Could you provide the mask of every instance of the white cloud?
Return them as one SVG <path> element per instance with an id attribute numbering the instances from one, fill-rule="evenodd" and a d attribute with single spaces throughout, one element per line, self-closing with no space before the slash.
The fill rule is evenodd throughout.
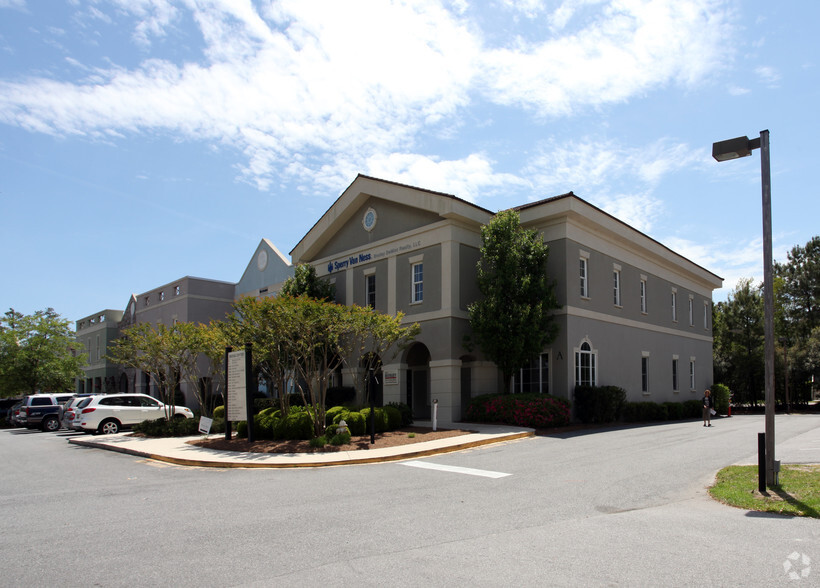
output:
<path id="1" fill-rule="evenodd" d="M 779 87 L 780 77 L 781 77 L 779 73 L 775 68 L 768 66 L 760 66 L 755 69 L 755 72 L 761 83 L 771 88 Z"/>
<path id="2" fill-rule="evenodd" d="M 592 22 L 577 31 L 559 38 L 548 38 L 540 42 L 490 51 L 484 55 L 487 92 L 490 98 L 503 104 L 528 107 L 545 116 L 564 115 L 585 107 L 623 101 L 648 90 L 672 82 L 690 85 L 718 67 L 728 31 L 722 2 L 706 0 L 687 2 L 672 0 L 624 0 L 606 5 Z M 564 4 L 555 14 L 562 25 L 573 11 Z M 562 9 L 570 14 L 562 16 Z"/>
<path id="3" fill-rule="evenodd" d="M 285 0 L 259 8 L 249 0 L 188 0 L 181 4 L 163 0 L 112 0 L 118 12 L 132 15 L 134 41 L 150 53 L 152 40 L 176 34 L 190 13 L 205 46 L 200 60 L 182 63 L 150 57 L 135 68 L 90 69 L 84 80 L 68 83 L 46 78 L 0 82 L 0 122 L 36 132 L 107 139 L 134 133 L 169 133 L 181 140 L 207 141 L 235 148 L 244 158 L 237 164 L 240 178 L 265 191 L 284 176 L 298 180 L 349 177 L 350 171 L 383 169 L 415 183 L 473 198 L 502 180 L 521 186 L 522 180 L 493 173 L 493 163 L 477 152 L 447 161 L 419 153 L 422 142 L 431 136 L 447 141 L 447 131 L 457 127 L 460 114 L 480 92 L 493 104 L 522 106 L 548 116 L 624 100 L 669 83 L 690 84 L 718 66 L 716 41 L 727 31 L 721 0 L 612 0 L 566 0 L 553 10 L 534 0 L 520 6 L 535 23 L 547 23 L 538 42 L 511 41 L 509 47 L 489 48 L 463 2 L 450 11 L 435 0 L 408 3 L 367 0 L 356 2 Z M 586 147 L 581 143 L 553 154 L 549 176 L 538 179 L 542 188 L 562 183 L 599 186 L 617 169 L 614 153 L 574 153 Z M 680 151 L 630 169 L 648 186 L 675 167 Z M 444 172 L 473 174 L 452 191 Z M 105 4 L 96 2 L 83 8 L 104 20 Z M 73 55 L 70 62 L 81 72 L 82 64 Z"/>

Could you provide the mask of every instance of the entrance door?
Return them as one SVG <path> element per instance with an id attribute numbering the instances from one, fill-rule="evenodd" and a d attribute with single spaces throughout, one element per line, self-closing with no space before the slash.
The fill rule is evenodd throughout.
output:
<path id="1" fill-rule="evenodd" d="M 412 371 L 411 383 L 412 381 L 412 401 L 413 415 L 414 419 L 421 419 L 426 420 L 431 418 L 431 411 L 428 381 L 428 370 L 423 368 L 415 368 Z"/>

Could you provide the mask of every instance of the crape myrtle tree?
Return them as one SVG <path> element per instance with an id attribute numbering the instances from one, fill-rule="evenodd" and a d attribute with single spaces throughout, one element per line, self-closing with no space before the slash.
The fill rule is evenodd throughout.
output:
<path id="1" fill-rule="evenodd" d="M 294 340 L 300 336 L 295 329 L 293 318 L 294 308 L 298 302 L 291 296 L 281 295 L 277 297 L 254 298 L 249 296 L 242 298 L 234 303 L 234 313 L 227 318 L 226 336 L 231 345 L 238 348 L 249 342 L 252 346 L 253 352 L 254 371 L 260 374 L 271 386 L 279 390 L 278 398 L 282 414 L 286 415 L 289 411 L 288 381 L 295 375 L 293 368 Z"/>
<path id="2" fill-rule="evenodd" d="M 87 357 L 81 344 L 74 340 L 74 333 L 68 320 L 64 319 L 51 308 L 27 316 L 10 308 L 0 319 L 0 396 L 7 397 L 51 391 L 60 392 L 73 389 L 76 378 L 82 376 L 82 367 L 87 365 Z"/>
<path id="3" fill-rule="evenodd" d="M 381 313 L 369 307 L 351 306 L 349 311 L 355 323 L 355 328 L 350 331 L 351 357 L 359 359 L 359 364 L 360 370 L 355 370 L 356 378 L 357 401 L 363 404 L 369 401 L 365 396 L 365 382 L 370 370 L 376 370 L 382 365 L 390 362 L 413 341 L 420 331 L 420 327 L 417 322 L 407 326 L 402 326 L 404 314 L 400 312 L 393 316 Z"/>
<path id="4" fill-rule="evenodd" d="M 541 352 L 556 337 L 558 326 L 553 320 L 552 311 L 559 308 L 554 289 L 554 282 L 548 278 L 546 271 L 549 249 L 538 232 L 521 227 L 518 212 L 511 210 L 499 213 L 481 229 L 482 243 L 477 270 L 477 281 L 482 297 L 469 307 L 470 323 L 473 335 L 466 341 L 469 347 L 474 342 L 497 366 L 503 377 L 503 391 L 507 395 L 515 371 Z"/>
<path id="5" fill-rule="evenodd" d="M 303 295 L 297 297 L 281 295 L 260 299 L 247 297 L 235 302 L 235 314 L 228 318 L 230 336 L 235 344 L 250 342 L 254 350 L 254 364 L 269 381 L 275 382 L 280 391 L 286 390 L 288 380 L 293 380 L 305 405 L 309 406 L 316 436 L 323 434 L 327 392 L 333 373 L 348 361 L 357 361 L 364 355 L 386 355 L 390 349 L 405 344 L 418 333 L 418 325 L 401 326 L 402 315 L 392 316 L 356 306 L 345 306 Z M 279 398 L 282 414 L 286 415 L 290 409 L 287 394 L 281 393 Z"/>
<path id="6" fill-rule="evenodd" d="M 155 327 L 149 323 L 139 323 L 124 330 L 121 337 L 115 341 L 109 350 L 108 359 L 118 364 L 140 370 L 148 374 L 160 393 L 160 399 L 166 406 L 166 418 L 171 418 L 175 413 L 175 395 L 180 383 L 183 379 L 190 380 L 197 369 L 197 359 L 198 353 L 196 337 L 197 324 L 179 322 L 169 327 L 161 323 Z"/>

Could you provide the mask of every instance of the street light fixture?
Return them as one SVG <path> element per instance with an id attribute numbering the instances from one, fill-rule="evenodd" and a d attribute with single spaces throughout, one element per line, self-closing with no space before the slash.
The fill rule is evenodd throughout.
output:
<path id="1" fill-rule="evenodd" d="M 714 143 L 712 156 L 719 162 L 750 156 L 752 151 L 759 148 L 761 153 L 762 212 L 763 230 L 764 284 L 764 368 L 765 402 L 765 452 L 766 486 L 773 486 L 777 484 L 779 465 L 775 460 L 775 444 L 774 417 L 775 409 L 774 386 L 774 360 L 775 356 L 774 333 L 774 317 L 772 240 L 771 203 L 771 187 L 769 141 L 769 130 L 762 130 L 759 138 L 750 140 L 745 136 Z"/>

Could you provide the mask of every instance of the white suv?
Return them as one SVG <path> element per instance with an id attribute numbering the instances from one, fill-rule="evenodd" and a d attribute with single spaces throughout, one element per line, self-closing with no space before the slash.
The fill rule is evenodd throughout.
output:
<path id="1" fill-rule="evenodd" d="M 169 407 L 152 397 L 144 394 L 111 394 L 107 395 L 95 396 L 79 411 L 74 420 L 75 426 L 86 432 L 109 434 L 117 433 L 122 429 L 147 420 L 156 420 L 167 416 Z M 175 406 L 174 418 L 193 418 L 193 414 L 190 409 L 180 406 Z"/>

